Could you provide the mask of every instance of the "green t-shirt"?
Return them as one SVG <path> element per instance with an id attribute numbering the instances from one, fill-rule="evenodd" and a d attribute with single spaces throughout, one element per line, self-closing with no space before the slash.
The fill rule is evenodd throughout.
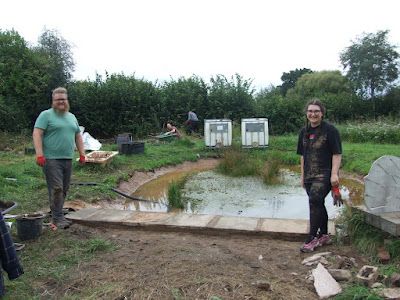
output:
<path id="1" fill-rule="evenodd" d="M 80 132 L 80 129 L 76 117 L 70 112 L 61 115 L 57 114 L 52 108 L 41 112 L 35 123 L 34 127 L 45 130 L 42 136 L 43 152 L 45 159 L 72 159 L 74 154 L 75 144 L 75 135 Z"/>

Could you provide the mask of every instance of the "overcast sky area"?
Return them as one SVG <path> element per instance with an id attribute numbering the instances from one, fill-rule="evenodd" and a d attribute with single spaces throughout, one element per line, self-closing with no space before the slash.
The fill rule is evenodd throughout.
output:
<path id="1" fill-rule="evenodd" d="M 0 10 L 0 30 L 15 29 L 28 43 L 35 45 L 44 28 L 55 30 L 73 46 L 72 51 L 76 66 L 74 78 L 78 80 L 94 80 L 96 73 L 104 76 L 104 72 L 131 75 L 154 82 L 160 82 L 196 75 L 208 82 L 211 76 L 222 74 L 229 78 L 238 72 L 244 79 L 252 79 L 256 89 L 280 85 L 282 73 L 300 68 L 308 68 L 314 71 L 331 70 L 342 70 L 339 54 L 363 33 L 375 33 L 379 30 L 390 30 L 389 43 L 400 46 L 400 0 L 373 0 L 300 1 L 234 0 L 208 0 L 196 1 L 188 0 L 94 1 L 88 0 L 60 2 L 52 1 L 23 1 L 3 1 Z"/>

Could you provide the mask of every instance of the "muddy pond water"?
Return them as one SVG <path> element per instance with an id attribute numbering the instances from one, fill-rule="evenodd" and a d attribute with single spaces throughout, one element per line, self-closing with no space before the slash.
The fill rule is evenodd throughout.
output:
<path id="1" fill-rule="evenodd" d="M 129 210 L 159 212 L 167 211 L 168 197 L 168 186 L 173 181 L 177 181 L 184 176 L 189 175 L 181 195 L 188 200 L 187 208 L 183 210 L 177 209 L 171 209 L 172 212 L 181 212 L 193 214 L 206 214 L 270 218 L 299 219 L 309 219 L 308 198 L 305 191 L 300 184 L 300 173 L 297 168 L 285 167 L 280 170 L 281 184 L 267 185 L 263 183 L 262 179 L 254 177 L 236 178 L 223 175 L 212 169 L 206 170 L 176 171 L 165 174 L 139 187 L 132 195 L 134 197 L 158 202 L 156 203 L 143 202 L 127 200 L 123 209 Z M 363 194 L 364 188 L 362 183 L 353 179 L 341 177 L 341 185 L 340 189 L 343 199 L 353 206 L 363 203 Z M 341 208 L 334 207 L 332 197 L 329 193 L 325 200 L 329 218 L 336 218 Z"/>

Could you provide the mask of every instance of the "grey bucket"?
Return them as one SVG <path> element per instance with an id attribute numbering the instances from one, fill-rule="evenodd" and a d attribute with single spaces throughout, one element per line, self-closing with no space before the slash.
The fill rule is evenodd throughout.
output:
<path id="1" fill-rule="evenodd" d="M 43 220 L 44 215 L 42 214 L 31 214 L 29 215 L 23 215 L 16 217 L 17 225 L 17 230 L 18 236 L 20 240 L 30 240 L 39 238 L 42 234 Z"/>

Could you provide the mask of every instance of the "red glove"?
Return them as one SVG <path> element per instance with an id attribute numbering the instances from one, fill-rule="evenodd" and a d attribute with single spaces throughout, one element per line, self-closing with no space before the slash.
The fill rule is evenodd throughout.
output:
<path id="1" fill-rule="evenodd" d="M 79 164 L 80 166 L 84 166 L 86 162 L 86 160 L 85 156 L 83 156 L 81 155 L 79 159 Z"/>
<path id="2" fill-rule="evenodd" d="M 43 166 L 44 166 L 46 160 L 44 156 L 38 156 L 37 159 L 36 163 L 38 164 L 36 165 Z"/>
<path id="3" fill-rule="evenodd" d="M 339 190 L 339 186 L 332 186 L 332 194 L 334 201 L 335 202 L 333 202 L 335 206 L 339 206 L 340 207 L 343 203 L 343 201 Z"/>

